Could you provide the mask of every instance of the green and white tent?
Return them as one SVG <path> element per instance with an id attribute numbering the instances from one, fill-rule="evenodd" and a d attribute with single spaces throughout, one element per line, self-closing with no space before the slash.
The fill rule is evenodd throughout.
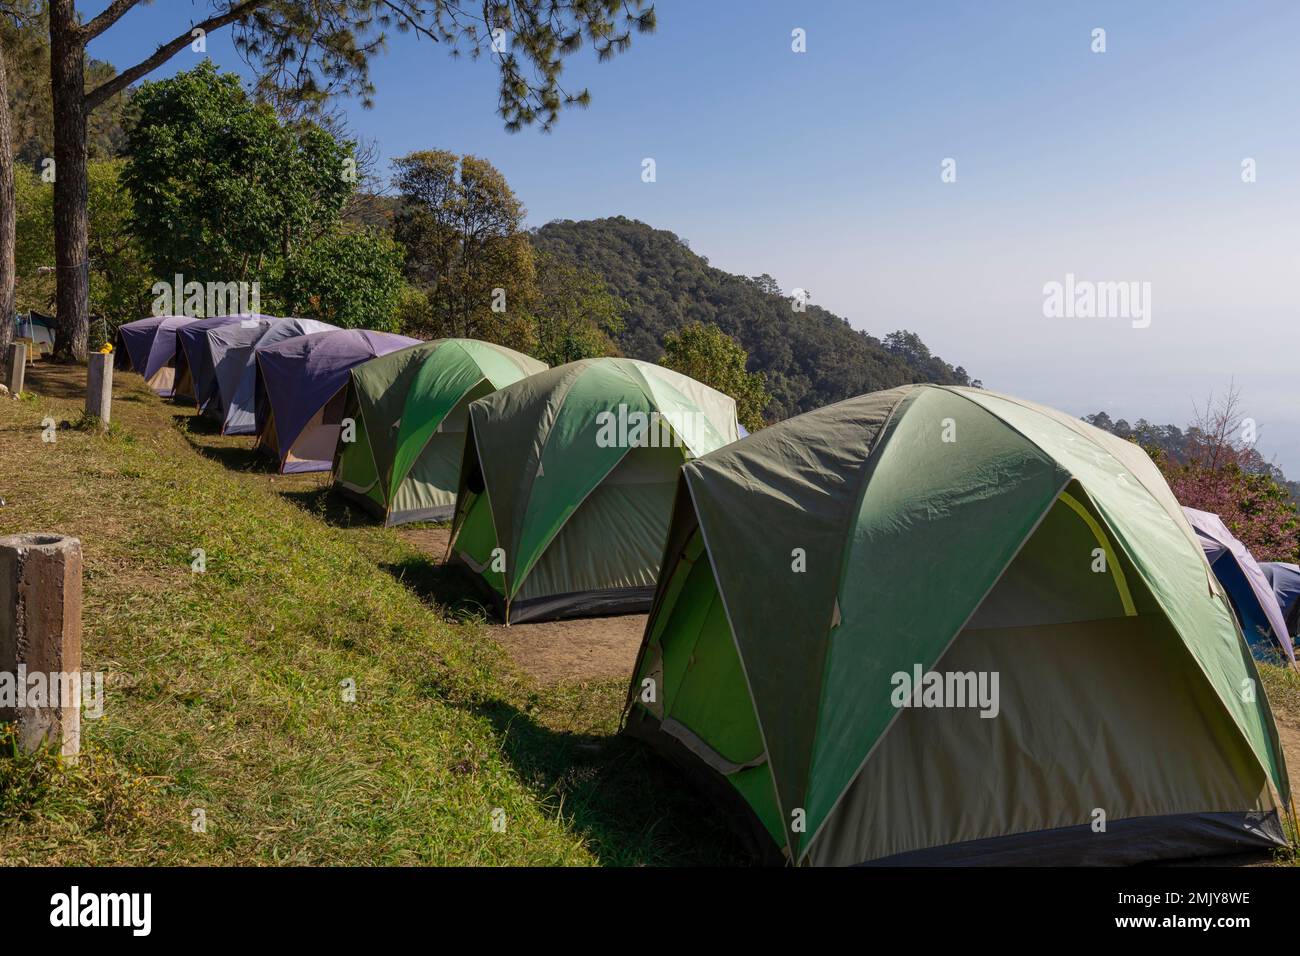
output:
<path id="1" fill-rule="evenodd" d="M 339 441 L 334 463 L 335 488 L 389 524 L 450 519 L 454 507 L 470 402 L 546 369 L 546 364 L 511 349 L 473 339 L 440 339 L 393 351 L 352 368 L 343 416 L 356 422 L 353 441 Z"/>
<path id="2" fill-rule="evenodd" d="M 553 617 L 645 611 L 653 593 L 681 463 L 719 448 L 738 439 L 735 400 L 686 376 L 649 363 L 623 358 L 597 358 L 568 363 L 507 387 L 472 404 L 452 534 L 453 554 L 479 575 L 507 623 Z"/>
<path id="3" fill-rule="evenodd" d="M 771 857 L 802 865 L 878 863 L 1122 863 L 1282 845 L 1278 808 L 1290 800 L 1278 734 L 1247 644 L 1175 498 L 1142 449 L 1051 409 L 981 390 L 915 385 L 862 396 L 799 416 L 684 466 L 651 615 L 629 693 L 626 729 L 672 759 L 725 806 Z"/>

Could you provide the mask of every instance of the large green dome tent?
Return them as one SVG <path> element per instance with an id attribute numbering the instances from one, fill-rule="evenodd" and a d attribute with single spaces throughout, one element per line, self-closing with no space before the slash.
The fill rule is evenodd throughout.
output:
<path id="1" fill-rule="evenodd" d="M 547 368 L 544 363 L 505 347 L 471 339 L 440 339 L 392 352 L 352 368 L 344 415 L 357 424 L 353 442 L 339 442 L 334 465 L 336 489 L 389 524 L 450 518 L 454 507 L 470 402 Z"/>
<path id="2" fill-rule="evenodd" d="M 1284 845 L 1278 809 L 1290 800 L 1278 734 L 1250 652 L 1226 599 L 1172 493 L 1142 449 L 1054 410 L 977 389 L 913 385 L 862 396 L 799 416 L 683 466 L 661 575 L 629 694 L 625 728 L 667 756 L 726 807 L 769 857 L 803 865 L 878 863 L 1123 863 Z"/>
<path id="3" fill-rule="evenodd" d="M 595 358 L 569 363 L 530 377 L 472 403 L 452 532 L 452 553 L 480 576 L 507 623 L 575 615 L 645 611 L 652 597 L 681 462 L 738 440 L 735 400 L 688 377 L 653 364 L 625 358 Z"/>

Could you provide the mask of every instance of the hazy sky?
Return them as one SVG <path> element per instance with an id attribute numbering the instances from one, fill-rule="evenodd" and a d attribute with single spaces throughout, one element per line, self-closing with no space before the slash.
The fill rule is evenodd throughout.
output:
<path id="1" fill-rule="evenodd" d="M 505 133 L 497 116 L 496 73 L 490 61 L 452 61 L 440 45 L 398 35 L 375 65 L 376 107 L 348 109 L 353 129 L 388 158 L 425 147 L 484 155 L 501 169 L 528 207 L 530 224 L 622 214 L 676 232 L 720 269 L 751 275 L 765 272 L 878 336 L 900 327 L 916 330 L 933 350 L 994 388 L 1081 413 L 1104 409 L 1114 417 L 1186 424 L 1195 402 L 1235 381 L 1260 429 L 1260 450 L 1300 477 L 1300 108 L 1299 4 L 1163 2 L 796 2 L 792 0 L 658 0 L 659 32 L 636 37 L 629 53 L 599 65 L 588 48 L 567 61 L 566 85 L 593 91 L 590 110 L 565 112 L 553 133 Z M 1129 318 L 1045 318 L 1044 285 L 1069 275 L 1093 282 L 1150 282 L 1150 326 L 1136 329 Z M 90 51 L 124 69 L 207 9 L 207 2 L 161 1 L 128 17 Z M 210 38 L 208 54 L 223 66 L 244 71 L 225 31 Z M 157 76 L 192 67 L 201 57 L 186 51 Z M 656 160 L 657 182 L 641 182 L 642 159 Z M 793 29 L 806 30 L 806 53 L 791 51 Z M 944 159 L 956 160 L 956 182 L 940 181 Z M 1105 29 L 1106 52 L 1092 52 L 1094 28 Z M 1255 161 L 1256 182 L 1242 182 L 1242 162 Z"/>

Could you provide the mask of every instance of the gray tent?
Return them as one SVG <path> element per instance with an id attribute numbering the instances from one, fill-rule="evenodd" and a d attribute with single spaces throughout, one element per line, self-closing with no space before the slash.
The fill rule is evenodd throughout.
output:
<path id="1" fill-rule="evenodd" d="M 255 348 L 294 337 L 336 330 L 336 325 L 309 319 L 262 316 L 257 318 L 208 329 L 206 335 L 216 378 L 217 398 L 206 411 L 221 424 L 223 434 L 256 434 L 254 409 L 256 372 Z"/>
<path id="2" fill-rule="evenodd" d="M 263 317 L 259 315 L 224 315 L 196 320 L 177 329 L 176 374 L 172 398 L 193 401 L 203 412 L 214 404 L 216 392 L 215 374 L 207 334 L 212 329 L 245 321 L 256 321 Z"/>

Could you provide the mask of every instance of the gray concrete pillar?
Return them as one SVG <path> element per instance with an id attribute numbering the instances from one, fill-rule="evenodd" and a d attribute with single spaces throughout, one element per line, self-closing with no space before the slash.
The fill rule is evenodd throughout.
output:
<path id="1" fill-rule="evenodd" d="M 110 422 L 112 397 L 113 355 L 103 353 L 93 353 L 89 357 L 85 414 L 100 419 L 102 425 L 107 426 Z"/>
<path id="2" fill-rule="evenodd" d="M 80 749 L 82 564 L 80 540 L 56 534 L 26 534 L 0 538 L 0 721 L 17 724 L 19 745 L 29 751 L 46 744 L 56 745 L 65 757 L 76 757 Z"/>
<path id="3" fill-rule="evenodd" d="M 27 354 L 27 344 L 14 342 L 10 344 L 8 359 L 8 378 L 5 383 L 11 395 L 16 397 L 22 393 L 24 384 Z"/>

